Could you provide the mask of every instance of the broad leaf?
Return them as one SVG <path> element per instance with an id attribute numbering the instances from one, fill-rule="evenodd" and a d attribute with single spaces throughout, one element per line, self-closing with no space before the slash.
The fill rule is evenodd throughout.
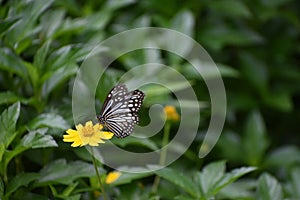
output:
<path id="1" fill-rule="evenodd" d="M 0 199 L 2 199 L 4 194 L 4 183 L 2 179 L 2 177 L 0 177 Z"/>
<path id="2" fill-rule="evenodd" d="M 44 65 L 46 57 L 48 53 L 51 42 L 51 40 L 50 40 L 46 42 L 37 50 L 37 51 L 34 57 L 33 66 L 37 68 L 38 70 L 39 68 L 41 73 L 41 68 L 42 70 L 45 66 Z"/>
<path id="3" fill-rule="evenodd" d="M 19 116 L 20 112 L 20 103 L 18 102 L 7 108 L 9 109 L 4 110 L 0 117 L 0 144 L 3 144 L 6 149 L 12 141 L 16 135 L 16 126 L 17 120 Z M 1 157 L 0 159 L 1 161 Z"/>
<path id="4" fill-rule="evenodd" d="M 41 127 L 45 127 L 58 128 L 64 130 L 68 129 L 70 127 L 69 125 L 64 118 L 59 115 L 52 113 L 45 113 L 47 114 L 42 114 L 37 117 L 31 121 L 28 125 L 28 126 L 30 130 L 34 130 L 39 128 Z"/>
<path id="5" fill-rule="evenodd" d="M 121 172 L 121 176 L 115 181 L 112 183 L 108 185 L 110 185 L 114 186 L 121 185 L 125 184 L 130 183 L 134 180 L 140 179 L 146 177 L 147 177 L 153 174 L 152 172 L 140 173 L 133 173 Z"/>
<path id="6" fill-rule="evenodd" d="M 18 18 L 7 18 L 9 19 L 1 20 L 0 21 L 0 36 L 13 25 L 20 19 Z"/>
<path id="7" fill-rule="evenodd" d="M 33 131 L 31 131 L 22 138 L 19 144 L 15 145 L 17 146 L 12 150 L 8 151 L 4 154 L 3 160 L 4 167 L 6 167 L 11 160 L 16 156 L 21 153 L 31 148 L 39 148 L 52 147 L 56 147 L 58 146 L 54 139 L 49 135 L 45 135 L 48 129 L 46 128 L 42 129 L 40 129 Z"/>
<path id="8" fill-rule="evenodd" d="M 230 172 L 225 174 L 222 178 L 215 186 L 212 193 L 215 195 L 216 194 L 223 188 L 231 183 L 235 181 L 242 176 L 255 170 L 257 168 L 253 167 L 240 167 L 242 168 L 235 169 Z"/>
<path id="9" fill-rule="evenodd" d="M 293 196 L 297 198 L 300 199 L 300 167 L 296 167 L 292 169 L 290 173 L 290 181 L 291 179 L 290 183 L 292 197 Z"/>
<path id="10" fill-rule="evenodd" d="M 31 182 L 35 180 L 39 177 L 39 174 L 37 173 L 21 173 L 14 177 L 13 178 L 9 183 L 6 190 L 6 194 L 4 195 L 8 196 L 12 193 L 16 191 L 19 188 L 23 186 L 26 186 Z"/>
<path id="11" fill-rule="evenodd" d="M 196 187 L 192 180 L 192 178 L 190 178 L 183 174 L 173 169 L 169 168 L 165 168 L 155 171 L 156 174 L 161 177 L 165 179 L 178 186 L 186 192 L 190 194 L 191 196 L 196 197 L 198 196 L 197 188 Z"/>
<path id="12" fill-rule="evenodd" d="M 262 159 L 269 144 L 266 134 L 266 130 L 264 122 L 259 112 L 255 111 L 256 112 L 251 113 L 247 121 L 245 128 L 245 134 L 242 140 L 242 144 L 244 148 L 245 152 L 243 153 L 245 153 L 244 158 L 245 156 L 246 161 L 249 165 L 253 165 L 255 166 L 259 165 Z"/>
<path id="13" fill-rule="evenodd" d="M 57 85 L 61 83 L 69 77 L 76 74 L 78 67 L 75 63 L 71 63 L 66 65 L 65 66 L 58 69 L 53 72 L 52 71 L 47 73 L 50 77 L 44 82 L 42 92 L 43 97 L 47 97 L 50 93 Z"/>
<path id="14" fill-rule="evenodd" d="M 36 186 L 42 186 L 50 184 L 59 184 L 57 183 L 68 185 L 72 183 L 75 180 L 79 178 L 86 177 L 92 177 L 96 175 L 94 167 L 92 164 L 87 163 L 80 161 L 78 161 L 67 163 L 66 160 L 61 159 L 53 162 L 44 167 L 40 172 L 41 177 L 40 177 L 35 185 Z M 104 172 L 102 168 L 100 172 L 101 174 Z"/>
<path id="15" fill-rule="evenodd" d="M 220 162 L 215 162 L 207 165 L 197 177 L 199 178 L 200 187 L 202 188 L 202 191 L 205 196 L 210 193 L 215 189 L 215 185 L 220 181 L 223 176 L 225 172 L 225 161 L 218 161 Z"/>
<path id="16" fill-rule="evenodd" d="M 258 199 L 263 200 L 281 200 L 283 199 L 282 188 L 280 184 L 275 178 L 268 174 L 263 174 L 259 179 L 257 191 L 258 193 Z"/>
<path id="17" fill-rule="evenodd" d="M 34 131 L 31 131 L 23 137 L 21 141 L 21 145 L 24 147 L 33 148 L 39 148 L 52 147 L 56 147 L 58 146 L 53 137 L 49 135 L 45 135 L 48 129 L 46 128 L 42 128 Z"/>
<path id="18" fill-rule="evenodd" d="M 22 60 L 14 51 L 9 48 L 5 47 L 0 47 L 0 69 L 7 71 L 11 73 L 14 73 L 26 80 L 27 78 L 27 70 L 25 65 Z"/>
<path id="19" fill-rule="evenodd" d="M 289 145 L 290 146 L 286 146 L 280 147 L 271 152 L 270 155 L 268 155 L 265 161 L 265 165 L 268 167 L 274 167 L 279 168 L 284 167 L 288 167 L 298 162 L 300 162 L 300 152 L 299 148 L 295 146 Z"/>
<path id="20" fill-rule="evenodd" d="M 1 92 L 0 95 L 0 105 L 3 104 L 9 104 L 14 103 L 18 101 L 22 101 L 23 99 L 23 98 L 14 93 L 10 91 L 6 91 L 8 92 Z"/>
<path id="21" fill-rule="evenodd" d="M 244 17 L 250 17 L 251 15 L 251 13 L 247 6 L 242 1 L 228 0 L 219 0 L 217 1 L 209 1 L 209 7 L 214 10 L 218 13 L 222 15 L 226 15 L 239 18 Z"/>

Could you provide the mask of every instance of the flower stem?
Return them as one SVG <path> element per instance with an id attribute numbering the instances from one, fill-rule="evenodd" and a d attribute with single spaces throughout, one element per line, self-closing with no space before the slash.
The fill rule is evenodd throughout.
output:
<path id="1" fill-rule="evenodd" d="M 160 156 L 159 164 L 160 166 L 164 166 L 166 161 L 167 155 L 167 145 L 169 141 L 170 129 L 170 122 L 167 121 L 164 128 L 164 131 L 162 143 L 162 147 L 163 147 L 161 151 Z M 156 193 L 157 191 L 160 180 L 160 177 L 157 175 L 154 180 L 154 182 L 152 188 L 152 193 Z"/>
<path id="2" fill-rule="evenodd" d="M 105 192 L 104 187 L 101 180 L 100 174 L 98 170 L 97 164 L 94 154 L 93 147 L 91 147 L 92 156 L 93 164 L 96 172 L 97 178 L 98 176 L 98 180 L 100 187 L 100 189 L 103 195 L 104 200 L 108 200 L 108 198 Z"/>

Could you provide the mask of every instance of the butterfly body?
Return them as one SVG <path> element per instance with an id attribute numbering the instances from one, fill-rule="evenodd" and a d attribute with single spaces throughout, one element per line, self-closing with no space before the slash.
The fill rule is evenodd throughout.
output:
<path id="1" fill-rule="evenodd" d="M 125 85 L 117 85 L 111 90 L 105 100 L 99 116 L 97 116 L 99 123 L 103 125 L 111 131 L 118 137 L 123 138 L 131 134 L 134 128 L 134 124 L 138 124 L 139 118 L 137 113 L 141 106 L 145 95 L 142 91 L 138 90 L 131 91 L 129 92 Z"/>

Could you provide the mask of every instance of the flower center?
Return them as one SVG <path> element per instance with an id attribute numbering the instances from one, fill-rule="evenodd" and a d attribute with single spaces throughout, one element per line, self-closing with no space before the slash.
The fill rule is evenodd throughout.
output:
<path id="1" fill-rule="evenodd" d="M 88 126 L 84 127 L 82 131 L 83 131 L 83 135 L 86 137 L 90 137 L 94 135 L 94 130 L 92 126 Z"/>

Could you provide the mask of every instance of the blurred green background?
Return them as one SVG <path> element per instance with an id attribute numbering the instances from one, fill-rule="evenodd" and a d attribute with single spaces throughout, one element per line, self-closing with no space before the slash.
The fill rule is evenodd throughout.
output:
<path id="1" fill-rule="evenodd" d="M 178 0 L 153 1 L 115 0 L 111 1 L 47 0 L 31 1 L 1 0 L 0 8 L 0 113 L 0 199 L 92 199 L 99 199 L 91 160 L 84 148 L 72 148 L 67 144 L 62 142 L 62 136 L 67 128 L 74 127 L 71 104 L 72 85 L 77 71 L 84 58 L 98 43 L 119 32 L 139 27 L 163 27 L 179 31 L 193 38 L 202 45 L 219 67 L 226 88 L 227 102 L 227 113 L 225 125 L 220 139 L 214 149 L 203 160 L 197 157 L 210 117 L 210 109 L 205 109 L 201 118 L 199 131 L 195 140 L 189 149 L 183 156 L 164 171 L 137 175 L 127 174 L 113 185 L 105 185 L 106 189 L 112 199 L 209 199 L 213 197 L 217 199 L 300 199 L 300 136 L 299 132 L 300 112 L 300 36 L 300 2 L 295 0 L 206 0 L 200 1 L 192 0 L 183 2 Z M 114 62 L 103 81 L 106 91 L 98 92 L 96 98 L 102 101 L 106 94 L 126 71 L 147 61 L 147 54 L 141 51 L 123 57 Z M 158 58 L 168 65 L 174 66 L 191 82 L 200 101 L 209 102 L 209 95 L 205 87 L 205 83 L 199 75 L 185 67 L 186 61 L 162 51 Z M 153 150 L 161 145 L 160 136 L 143 141 L 127 140 L 115 142 L 127 148 Z M 148 95 L 141 113 L 141 118 L 147 119 L 147 110 L 153 99 L 165 106 L 174 100 L 172 94 L 165 92 L 160 96 Z M 158 190 L 151 189 L 155 175 L 162 178 Z M 242 166 L 246 167 L 251 166 L 257 167 L 255 171 L 237 180 L 242 175 L 251 171 L 243 170 Z M 105 166 L 99 166 L 104 177 L 111 169 Z M 173 123 L 171 129 L 171 135 L 176 133 L 177 124 Z M 225 174 L 225 163 L 221 160 L 226 160 L 227 172 Z M 230 171 L 238 168 L 243 171 Z"/>

